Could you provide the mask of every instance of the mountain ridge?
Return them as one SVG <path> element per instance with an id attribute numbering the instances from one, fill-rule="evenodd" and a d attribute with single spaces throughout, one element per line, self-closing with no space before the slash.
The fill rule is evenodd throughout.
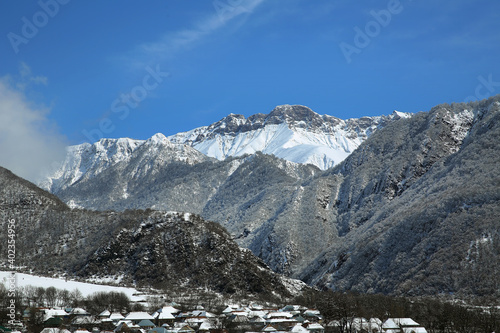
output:
<path id="1" fill-rule="evenodd" d="M 179 151 L 170 155 L 177 161 L 191 160 L 191 164 L 215 158 L 221 160 L 228 158 L 261 152 L 273 155 L 295 163 L 314 165 L 324 170 L 341 162 L 362 142 L 378 129 L 393 121 L 410 117 L 410 114 L 394 111 L 390 116 L 365 117 L 345 120 L 327 115 L 319 115 L 307 107 L 298 105 L 282 105 L 275 108 L 268 114 L 257 113 L 247 118 L 241 115 L 231 114 L 212 124 L 166 137 L 162 133 L 157 133 L 147 140 L 137 140 L 128 138 L 110 139 L 103 139 L 91 144 L 85 143 L 68 147 L 66 158 L 49 174 L 37 183 L 41 188 L 57 193 L 82 179 L 93 177 L 107 168 L 122 161 L 127 161 L 134 152 L 145 145 L 161 144 L 164 150 Z"/>
<path id="2" fill-rule="evenodd" d="M 358 119 L 354 118 L 346 120 L 327 115 L 321 116 L 306 106 L 296 105 L 283 105 L 275 107 L 269 114 L 257 113 L 246 118 L 242 115 L 232 114 L 211 125 L 201 127 L 185 132 L 175 134 L 168 137 L 172 142 L 190 145 L 207 155 L 221 160 L 231 156 L 238 156 L 246 154 L 252 154 L 259 151 L 301 164 L 310 163 L 324 170 L 329 168 L 339 163 L 363 141 L 378 129 L 393 121 L 412 116 L 410 114 L 394 111 L 390 116 L 363 117 Z"/>

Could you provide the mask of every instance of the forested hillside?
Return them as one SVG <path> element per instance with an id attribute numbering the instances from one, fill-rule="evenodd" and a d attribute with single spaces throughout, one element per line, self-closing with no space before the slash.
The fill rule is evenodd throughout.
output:
<path id="1" fill-rule="evenodd" d="M 7 223 L 15 224 L 15 268 L 45 275 L 62 275 L 71 277 L 114 280 L 119 283 L 172 290 L 208 291 L 230 295 L 243 295 L 257 298 L 284 297 L 299 293 L 305 285 L 274 273 L 248 250 L 240 249 L 223 227 L 212 222 L 208 222 L 196 215 L 185 213 L 134 210 L 118 213 L 112 211 L 98 212 L 69 208 L 53 195 L 16 176 L 4 168 L 0 168 L 0 222 L 3 230 L 7 230 Z M 1 258 L 7 259 L 7 241 L 0 245 Z M 10 269 L 10 264 L 3 267 Z"/>

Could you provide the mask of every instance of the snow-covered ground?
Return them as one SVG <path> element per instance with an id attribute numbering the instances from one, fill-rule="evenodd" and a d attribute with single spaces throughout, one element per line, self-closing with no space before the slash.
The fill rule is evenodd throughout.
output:
<path id="1" fill-rule="evenodd" d="M 54 287 L 58 289 L 65 289 L 71 291 L 77 288 L 81 293 L 85 297 L 96 292 L 110 292 L 112 291 L 125 293 L 130 299 L 131 301 L 136 302 L 143 301 L 146 295 L 140 294 L 140 292 L 133 288 L 119 287 L 80 282 L 56 278 L 43 277 L 21 273 L 16 273 L 16 288 L 32 285 L 31 286 L 48 288 L 49 287 Z M 0 283 L 3 283 L 7 287 L 9 283 L 8 279 L 12 272 L 0 271 Z"/>

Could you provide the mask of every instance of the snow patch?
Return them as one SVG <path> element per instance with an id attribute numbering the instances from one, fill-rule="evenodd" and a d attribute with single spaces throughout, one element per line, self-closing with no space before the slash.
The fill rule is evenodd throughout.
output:
<path id="1" fill-rule="evenodd" d="M 134 288 L 119 287 L 106 285 L 96 284 L 56 278 L 43 277 L 24 273 L 16 273 L 16 286 L 19 287 L 31 286 L 47 288 L 50 287 L 54 287 L 58 289 L 65 289 L 70 291 L 77 289 L 81 292 L 84 297 L 86 297 L 96 292 L 124 292 L 132 301 L 137 302 L 144 300 L 142 296 L 139 296 L 140 292 Z M 8 279 L 11 275 L 11 272 L 0 271 L 0 282 L 6 284 Z M 104 282 L 113 280 L 115 282 L 120 280 L 120 276 L 113 278 L 112 277 L 101 279 L 92 278 L 95 282 Z"/>

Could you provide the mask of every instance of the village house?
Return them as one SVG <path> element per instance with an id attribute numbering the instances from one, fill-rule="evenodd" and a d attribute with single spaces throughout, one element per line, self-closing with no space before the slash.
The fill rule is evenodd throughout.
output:
<path id="1" fill-rule="evenodd" d="M 172 324 L 175 320 L 175 315 L 173 314 L 176 314 L 181 311 L 170 307 L 164 307 L 162 308 L 157 310 L 152 316 L 156 325 L 160 326 L 164 324 Z M 169 312 L 173 310 L 174 312 Z"/>
<path id="2" fill-rule="evenodd" d="M 427 330 L 419 324 L 414 321 L 413 319 L 409 318 L 390 318 L 385 321 L 382 325 L 382 332 L 387 333 L 401 333 L 399 332 L 408 333 L 427 333 Z"/>

